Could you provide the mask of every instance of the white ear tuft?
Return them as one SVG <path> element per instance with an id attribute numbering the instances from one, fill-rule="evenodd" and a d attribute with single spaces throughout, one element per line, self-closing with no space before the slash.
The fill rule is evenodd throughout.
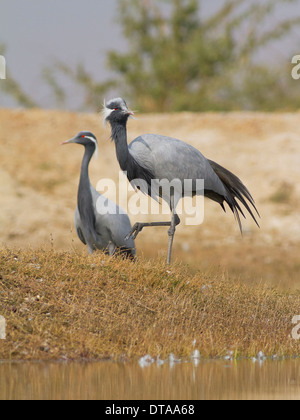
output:
<path id="1" fill-rule="evenodd" d="M 107 119 L 113 111 L 113 109 L 110 109 L 106 107 L 106 102 L 104 98 L 103 109 L 102 108 L 103 121 L 103 125 L 105 128 L 107 121 Z"/>
<path id="2" fill-rule="evenodd" d="M 95 145 L 95 150 L 94 155 L 96 159 L 98 156 L 98 144 L 96 140 L 92 137 L 88 136 L 84 136 L 87 138 L 92 141 Z"/>
<path id="3" fill-rule="evenodd" d="M 95 149 L 94 156 L 96 160 L 98 157 L 98 144 L 99 143 L 95 142 Z"/>

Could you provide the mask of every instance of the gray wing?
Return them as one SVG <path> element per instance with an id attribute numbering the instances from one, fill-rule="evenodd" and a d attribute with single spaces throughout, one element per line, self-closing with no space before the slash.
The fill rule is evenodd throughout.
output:
<path id="1" fill-rule="evenodd" d="M 164 136 L 152 134 L 146 134 L 135 139 L 129 146 L 129 151 L 140 165 L 144 166 L 152 172 L 155 179 L 167 179 L 170 183 L 175 179 L 179 179 L 183 186 L 184 180 L 204 180 L 204 190 L 211 191 L 221 196 L 226 196 L 226 191 L 223 184 L 220 179 L 216 174 L 209 162 L 199 151 L 190 145 L 180 140 Z"/>
<path id="2" fill-rule="evenodd" d="M 199 150 L 188 144 L 177 139 L 159 135 L 151 134 L 146 134 L 135 139 L 129 146 L 130 152 L 139 163 L 149 169 L 157 179 L 161 179 L 166 178 L 170 181 L 177 178 L 183 181 L 186 179 L 204 179 L 206 184 L 205 188 L 209 189 L 213 189 L 220 194 L 225 192 L 223 184 L 213 170 L 209 162 Z"/>
<path id="3" fill-rule="evenodd" d="M 133 239 L 124 240 L 125 238 L 131 231 L 131 224 L 127 213 L 116 204 L 107 198 L 100 194 L 92 187 L 92 195 L 95 209 L 96 225 L 96 230 L 98 234 L 108 242 L 112 242 L 117 248 L 122 248 L 131 249 L 135 251 L 135 244 Z"/>
<path id="4" fill-rule="evenodd" d="M 252 197 L 247 189 L 241 181 L 232 173 L 214 162 L 207 159 L 201 153 L 201 152 L 190 145 L 177 139 L 153 134 L 146 134 L 137 138 L 129 145 L 129 149 L 135 160 L 142 166 L 144 166 L 152 172 L 155 178 L 160 179 L 167 178 L 170 182 L 175 179 L 179 179 L 182 183 L 185 180 L 204 180 L 204 195 L 217 202 L 224 208 L 223 202 L 226 201 L 236 218 L 241 229 L 240 215 L 245 216 L 236 198 L 243 204 L 257 225 L 257 221 L 246 200 L 247 200 L 259 216 Z M 167 201 L 169 197 L 162 197 Z M 178 192 L 178 199 L 180 195 Z"/>
<path id="5" fill-rule="evenodd" d="M 125 240 L 125 237 L 131 232 L 132 228 L 129 218 L 126 214 L 119 214 L 117 215 L 107 215 L 107 217 L 110 221 L 110 234 L 113 242 L 117 248 L 131 249 L 134 251 L 133 255 L 135 255 L 135 244 L 134 240 L 130 237 L 131 238 Z"/>

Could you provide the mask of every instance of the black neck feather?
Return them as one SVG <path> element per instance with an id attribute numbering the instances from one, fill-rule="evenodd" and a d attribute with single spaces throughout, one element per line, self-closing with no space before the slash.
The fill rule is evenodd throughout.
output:
<path id="1" fill-rule="evenodd" d="M 126 122 L 122 123 L 112 123 L 112 130 L 111 139 L 115 142 L 117 159 L 118 159 L 122 171 L 127 172 L 127 177 L 130 182 L 137 179 L 141 180 L 146 181 L 150 193 L 151 181 L 154 177 L 151 171 L 139 164 L 136 160 L 131 154 L 128 148 L 127 139 L 127 131 Z"/>

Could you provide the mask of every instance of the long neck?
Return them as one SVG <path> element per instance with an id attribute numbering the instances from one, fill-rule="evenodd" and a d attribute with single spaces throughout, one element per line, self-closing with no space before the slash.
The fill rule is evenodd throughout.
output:
<path id="1" fill-rule="evenodd" d="M 93 146 L 86 146 L 84 156 L 82 161 L 80 178 L 79 189 L 82 188 L 86 188 L 90 186 L 89 173 L 89 164 L 92 157 L 94 153 L 95 149 Z"/>
<path id="2" fill-rule="evenodd" d="M 149 170 L 144 167 L 139 163 L 134 158 L 130 153 L 128 147 L 127 140 L 127 136 L 126 121 L 122 123 L 118 123 L 114 122 L 112 125 L 112 133 L 111 137 L 115 143 L 117 159 L 118 159 L 120 166 L 122 170 L 127 172 L 127 177 L 130 182 L 134 180 L 145 180 L 149 188 L 149 196 L 150 194 L 151 184 L 151 180 L 154 179 L 154 175 Z"/>
<path id="3" fill-rule="evenodd" d="M 118 159 L 120 166 L 123 171 L 127 170 L 128 162 L 130 158 L 130 153 L 129 155 L 127 140 L 127 134 L 126 121 L 122 122 L 114 122 L 112 125 L 112 133 L 111 137 L 115 143 L 117 159 Z"/>
<path id="4" fill-rule="evenodd" d="M 95 150 L 94 146 L 86 146 L 84 156 L 82 162 L 80 178 L 79 186 L 78 191 L 78 208 L 80 215 L 82 221 L 88 233 L 93 235 L 95 224 L 95 218 L 94 209 L 91 190 L 90 187 L 89 171 L 88 169 L 90 161 L 93 155 Z"/>

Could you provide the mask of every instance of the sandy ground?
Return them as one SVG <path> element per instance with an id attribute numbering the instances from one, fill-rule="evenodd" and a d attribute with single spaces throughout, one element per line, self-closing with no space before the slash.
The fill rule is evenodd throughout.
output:
<path id="1" fill-rule="evenodd" d="M 174 258 L 189 264 L 193 268 L 213 271 L 220 268 L 253 281 L 261 281 L 286 287 L 298 288 L 300 265 L 299 251 L 300 235 L 300 113 L 219 113 L 195 114 L 157 114 L 138 115 L 136 120 L 130 120 L 128 127 L 129 141 L 143 133 L 159 133 L 179 138 L 195 146 L 207 157 L 226 167 L 240 177 L 254 197 L 261 217 L 259 230 L 249 216 L 244 223 L 244 235 L 242 239 L 237 225 L 230 211 L 225 214 L 217 204 L 206 200 L 204 222 L 199 226 L 186 226 L 184 221 L 177 231 L 174 247 Z M 74 231 L 73 220 L 80 166 L 83 149 L 76 145 L 61 147 L 60 143 L 82 130 L 93 131 L 99 142 L 99 158 L 91 162 L 91 182 L 96 186 L 99 180 L 110 178 L 117 182 L 119 178 L 119 167 L 116 159 L 114 146 L 109 140 L 110 132 L 109 127 L 103 128 L 101 115 L 37 110 L 26 111 L 0 109 L 0 243 L 7 246 L 21 248 L 28 247 L 53 246 L 57 249 L 83 248 Z M 144 230 L 137 240 L 138 254 L 151 259 L 166 253 L 167 243 L 167 231 L 163 228 Z M 130 214 L 132 223 L 149 218 Z"/>

